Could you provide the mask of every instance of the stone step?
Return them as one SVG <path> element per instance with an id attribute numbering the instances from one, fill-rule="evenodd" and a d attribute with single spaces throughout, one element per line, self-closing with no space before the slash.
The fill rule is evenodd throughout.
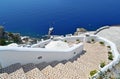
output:
<path id="1" fill-rule="evenodd" d="M 10 78 L 13 79 L 26 79 L 25 73 L 24 72 L 22 68 L 19 69 L 14 72 L 9 74 Z"/>
<path id="2" fill-rule="evenodd" d="M 35 64 L 31 63 L 27 63 L 29 64 L 22 65 L 22 67 L 25 73 L 35 68 L 36 68 Z"/>
<path id="3" fill-rule="evenodd" d="M 50 66 L 48 66 L 41 71 L 48 79 L 56 79 L 56 78 L 53 73 L 54 73 L 54 68 L 53 70 L 52 66 L 48 65 Z"/>
<path id="4" fill-rule="evenodd" d="M 44 73 L 48 78 L 49 79 L 63 79 L 62 75 L 61 77 L 61 72 L 58 72 L 60 71 L 56 69 L 51 67 L 52 66 L 49 66 L 47 67 L 40 72 Z"/>
<path id="5" fill-rule="evenodd" d="M 60 72 L 53 68 L 50 70 L 48 66 L 46 69 L 41 72 L 44 73 L 47 77 L 49 79 L 62 79 L 61 74 L 60 76 Z"/>
<path id="6" fill-rule="evenodd" d="M 4 73 L 0 74 L 0 79 L 11 79 L 9 75 L 7 73 Z"/>
<path id="7" fill-rule="evenodd" d="M 91 70 L 88 66 L 83 65 L 83 64 L 76 61 L 72 64 L 76 67 L 77 67 L 87 75 L 87 77 L 88 77 Z"/>
<path id="8" fill-rule="evenodd" d="M 26 77 L 26 79 L 47 79 L 47 77 L 45 77 L 45 75 L 37 68 L 35 68 L 25 73 Z"/>
<path id="9" fill-rule="evenodd" d="M 63 70 L 64 68 L 65 70 L 65 65 L 61 63 L 59 63 L 59 64 L 54 67 L 54 69 L 59 73 L 55 73 L 55 75 L 59 75 L 59 79 L 70 79 L 68 78 L 63 75 L 67 75 L 67 71 Z"/>
<path id="10" fill-rule="evenodd" d="M 21 68 L 21 64 L 20 63 L 16 63 L 14 64 L 13 64 L 7 67 L 0 69 L 0 73 L 8 73 L 8 74 L 13 72 Z"/>
<path id="11" fill-rule="evenodd" d="M 73 63 L 69 62 L 65 64 L 66 67 L 70 69 L 75 73 L 72 74 L 76 73 L 80 75 L 79 76 L 78 78 L 81 79 L 87 79 L 87 77 L 85 73 L 78 67 L 74 66 Z"/>
<path id="12" fill-rule="evenodd" d="M 55 69 L 56 73 L 53 74 L 56 75 L 56 76 L 58 79 L 70 79 L 65 77 L 64 75 L 67 74 L 67 71 L 65 71 L 64 69 L 65 69 L 65 65 L 63 65 L 69 61 L 65 62 L 64 64 L 63 63 L 60 63 L 53 68 Z M 63 71 L 64 70 L 64 71 Z"/>
<path id="13" fill-rule="evenodd" d="M 60 63 L 53 68 L 55 69 L 57 69 L 62 68 L 60 69 L 64 68 L 65 65 L 61 63 Z"/>
<path id="14" fill-rule="evenodd" d="M 68 68 L 64 65 L 58 64 L 59 65 L 55 66 L 55 69 L 59 70 L 60 74 L 59 75 L 63 77 L 61 78 L 68 79 L 80 79 L 79 74 L 77 73 L 73 70 Z M 56 74 L 57 74 L 57 73 L 56 72 Z"/>

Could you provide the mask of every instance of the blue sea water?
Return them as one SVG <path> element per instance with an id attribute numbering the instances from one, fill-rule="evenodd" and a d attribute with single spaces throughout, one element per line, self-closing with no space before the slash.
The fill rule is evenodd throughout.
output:
<path id="1" fill-rule="evenodd" d="M 95 30 L 100 27 L 106 25 L 116 25 L 120 24 L 120 0 L 0 0 L 0 25 L 3 25 L 7 31 L 15 32 L 19 32 L 23 34 L 24 35 L 43 35 L 47 34 L 48 30 L 49 27 L 53 25 L 54 27 L 54 33 L 52 34 L 62 34 L 73 33 L 76 29 L 78 27 L 82 27 L 88 30 Z"/>

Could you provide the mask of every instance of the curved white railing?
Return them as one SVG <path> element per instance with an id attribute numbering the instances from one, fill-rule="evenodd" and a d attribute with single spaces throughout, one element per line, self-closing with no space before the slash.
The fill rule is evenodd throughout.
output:
<path id="1" fill-rule="evenodd" d="M 119 63 L 120 59 L 120 55 L 115 44 L 112 42 L 104 38 L 97 36 L 95 37 L 97 37 L 97 41 L 103 41 L 105 44 L 106 45 L 111 47 L 111 51 L 114 57 L 112 62 L 105 66 L 106 67 L 101 68 L 101 70 L 92 77 L 92 79 L 96 79 L 99 75 L 100 71 L 104 72 L 108 70 L 109 69 L 110 69 L 114 66 Z"/>
<path id="2" fill-rule="evenodd" d="M 104 26 L 96 30 L 94 34 L 96 35 L 97 33 L 105 29 L 107 29 L 111 26 Z"/>

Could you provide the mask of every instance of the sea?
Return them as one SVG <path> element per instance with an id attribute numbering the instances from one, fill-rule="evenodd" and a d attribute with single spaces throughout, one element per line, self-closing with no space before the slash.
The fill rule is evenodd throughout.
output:
<path id="1" fill-rule="evenodd" d="M 38 36 L 45 35 L 48 33 L 48 29 L 51 27 L 54 27 L 53 35 L 62 35 L 66 34 L 73 33 L 75 32 L 76 28 L 84 28 L 88 30 L 88 31 L 92 31 L 97 29 L 103 26 L 110 25 L 119 25 L 120 23 L 120 0 L 0 0 L 0 25 L 4 26 L 5 30 L 11 32 L 15 32 L 23 34 L 21 35 Z"/>

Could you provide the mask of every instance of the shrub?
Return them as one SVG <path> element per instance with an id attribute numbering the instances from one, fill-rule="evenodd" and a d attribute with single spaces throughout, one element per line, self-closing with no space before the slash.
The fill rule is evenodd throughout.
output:
<path id="1" fill-rule="evenodd" d="M 92 76 L 96 74 L 97 72 L 97 70 L 92 70 L 94 71 L 90 71 L 90 76 Z"/>
<path id="2" fill-rule="evenodd" d="M 104 79 L 101 77 L 101 76 L 97 78 L 99 79 Z"/>
<path id="3" fill-rule="evenodd" d="M 109 54 L 108 57 L 109 60 L 113 60 L 113 55 L 111 54 Z"/>
<path id="4" fill-rule="evenodd" d="M 107 48 L 112 48 L 109 46 L 107 46 Z"/>
<path id="5" fill-rule="evenodd" d="M 13 33 L 9 32 L 8 35 L 10 37 L 14 37 Z"/>
<path id="6" fill-rule="evenodd" d="M 67 40 L 64 40 L 64 42 L 67 42 Z"/>
<path id="7" fill-rule="evenodd" d="M 95 42 L 95 40 L 93 39 L 90 40 L 93 42 Z"/>
<path id="8" fill-rule="evenodd" d="M 78 39 L 75 40 L 79 43 L 80 43 L 80 40 Z"/>
<path id="9" fill-rule="evenodd" d="M 101 62 L 100 65 L 101 69 L 102 68 L 106 65 L 105 62 Z"/>
<path id="10" fill-rule="evenodd" d="M 13 43 L 15 42 L 8 41 L 7 40 L 6 45 L 8 45 L 12 43 Z"/>
<path id="11" fill-rule="evenodd" d="M 4 46 L 5 44 L 6 46 L 6 42 L 5 39 L 0 39 L 0 45 Z"/>
<path id="12" fill-rule="evenodd" d="M 107 72 L 111 72 L 109 68 L 107 71 Z"/>
<path id="13" fill-rule="evenodd" d="M 108 54 L 112 54 L 113 53 L 109 51 Z"/>
<path id="14" fill-rule="evenodd" d="M 78 39 L 76 39 L 76 41 L 81 41 Z"/>
<path id="15" fill-rule="evenodd" d="M 19 43 L 20 42 L 20 38 L 16 36 L 15 37 L 14 35 L 13 40 L 15 43 Z"/>
<path id="16" fill-rule="evenodd" d="M 104 45 L 104 42 L 98 42 L 102 45 Z"/>

